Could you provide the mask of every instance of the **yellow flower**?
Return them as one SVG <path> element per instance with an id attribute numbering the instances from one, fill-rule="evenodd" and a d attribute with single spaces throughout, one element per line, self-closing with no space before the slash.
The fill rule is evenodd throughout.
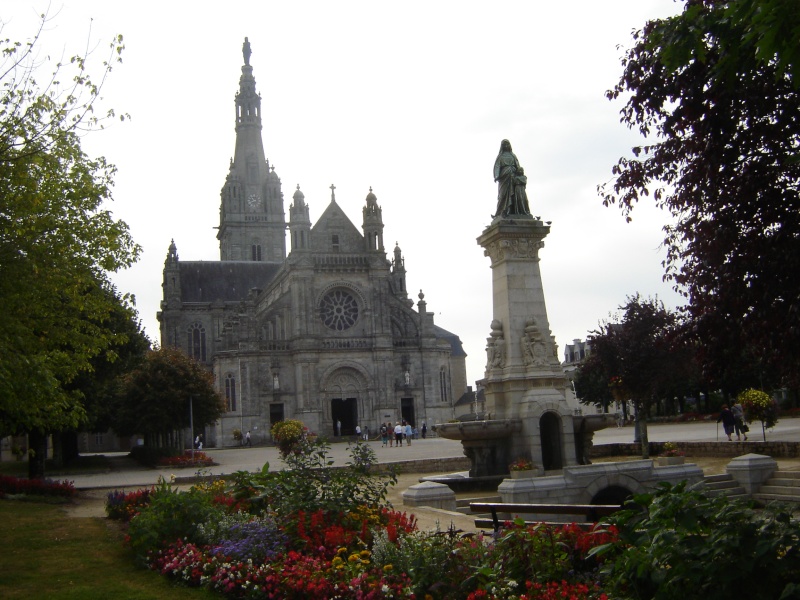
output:
<path id="1" fill-rule="evenodd" d="M 353 554 L 349 556 L 348 561 L 349 562 L 360 562 L 360 559 L 358 555 L 357 554 Z"/>
<path id="2" fill-rule="evenodd" d="M 393 569 L 393 565 L 389 564 L 388 564 L 383 567 L 383 569 L 386 573 L 387 572 L 391 571 Z"/>
<path id="3" fill-rule="evenodd" d="M 360 553 L 361 558 L 369 558 L 371 555 L 370 551 L 368 550 L 362 550 Z"/>

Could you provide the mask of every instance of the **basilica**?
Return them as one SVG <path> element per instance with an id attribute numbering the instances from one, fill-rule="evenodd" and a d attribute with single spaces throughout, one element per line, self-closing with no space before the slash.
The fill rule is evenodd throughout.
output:
<path id="1" fill-rule="evenodd" d="M 458 336 L 437 326 L 422 293 L 410 298 L 406 285 L 406 271 L 401 249 L 396 244 L 389 259 L 384 245 L 382 208 L 372 188 L 365 194 L 360 230 L 337 204 L 333 185 L 329 203 L 315 224 L 310 221 L 309 209 L 299 185 L 292 195 L 287 222 L 281 180 L 266 158 L 261 135 L 263 114 L 250 59 L 250 44 L 245 37 L 239 89 L 235 99 L 235 152 L 221 191 L 219 233 L 220 261 L 181 260 L 175 242 L 170 243 L 163 271 L 163 298 L 158 316 L 162 345 L 175 345 L 213 370 L 220 394 L 225 400 L 225 412 L 216 425 L 205 430 L 206 445 L 221 447 L 239 444 L 238 433 L 250 432 L 254 442 L 268 442 L 271 424 L 288 418 L 301 420 L 310 431 L 329 438 L 352 435 L 357 425 L 376 434 L 381 423 L 405 420 L 414 427 L 453 419 L 455 402 L 466 390 L 465 352 Z"/>

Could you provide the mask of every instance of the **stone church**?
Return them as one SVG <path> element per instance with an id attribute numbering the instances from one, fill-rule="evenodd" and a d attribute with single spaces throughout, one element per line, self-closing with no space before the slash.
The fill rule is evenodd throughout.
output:
<path id="1" fill-rule="evenodd" d="M 333 184 L 329 204 L 314 224 L 299 184 L 293 193 L 287 223 L 281 181 L 266 157 L 262 140 L 262 109 L 250 60 L 250 44 L 245 37 L 239 89 L 235 99 L 235 151 L 221 192 L 219 232 L 220 261 L 181 261 L 174 241 L 170 244 L 163 272 L 163 298 L 158 315 L 162 345 L 175 345 L 212 369 L 227 410 L 215 426 L 206 429 L 206 445 L 234 446 L 234 430 L 250 431 L 254 442 L 268 441 L 271 424 L 289 418 L 301 420 L 310 431 L 328 437 L 353 434 L 357 424 L 375 434 L 381 422 L 405 420 L 415 427 L 453 419 L 454 402 L 466 391 L 465 354 L 458 336 L 435 325 L 421 291 L 415 300 L 408 296 L 404 258 L 396 245 L 389 260 L 384 246 L 382 209 L 371 187 L 365 197 L 360 230 L 337 204 Z M 289 232 L 289 252 L 286 246 L 286 228 Z"/>

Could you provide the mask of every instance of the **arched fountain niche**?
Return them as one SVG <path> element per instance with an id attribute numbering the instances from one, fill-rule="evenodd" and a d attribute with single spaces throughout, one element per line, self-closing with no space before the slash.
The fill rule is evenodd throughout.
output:
<path id="1" fill-rule="evenodd" d="M 551 411 L 547 411 L 540 417 L 539 424 L 541 442 L 542 466 L 545 471 L 558 470 L 563 469 L 564 463 L 562 433 L 562 424 L 560 416 L 556 413 Z"/>

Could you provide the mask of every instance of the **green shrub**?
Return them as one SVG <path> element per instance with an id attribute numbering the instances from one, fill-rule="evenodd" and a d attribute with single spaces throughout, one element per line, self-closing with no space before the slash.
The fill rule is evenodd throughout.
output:
<path id="1" fill-rule="evenodd" d="M 213 505 L 210 495 L 194 488 L 181 494 L 162 478 L 150 496 L 150 504 L 130 521 L 128 532 L 130 545 L 140 560 L 146 560 L 148 554 L 180 539 L 194 543 L 198 537 L 197 529 L 200 524 L 223 517 L 224 510 Z"/>
<path id="2" fill-rule="evenodd" d="M 608 559 L 602 569 L 605 589 L 609 597 L 664 600 L 694 598 L 709 600 L 737 598 L 800 598 L 800 525 L 786 507 L 771 504 L 761 511 L 723 497 L 709 498 L 697 491 L 687 491 L 684 483 L 673 487 L 663 482 L 656 493 L 636 496 L 631 509 L 620 512 L 608 519 L 619 528 L 619 541 L 593 550 Z"/>

